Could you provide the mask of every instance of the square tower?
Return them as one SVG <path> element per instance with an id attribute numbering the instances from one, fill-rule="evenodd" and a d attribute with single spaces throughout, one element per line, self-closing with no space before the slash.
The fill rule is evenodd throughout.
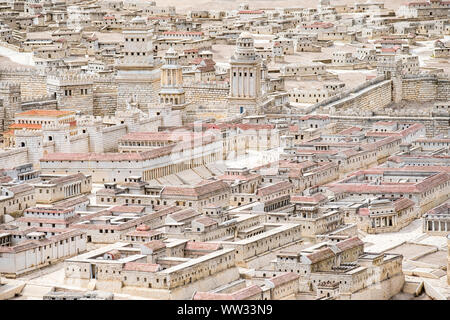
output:
<path id="1" fill-rule="evenodd" d="M 118 95 L 117 106 L 117 110 L 125 110 L 130 103 L 136 103 L 139 108 L 144 112 L 148 111 L 148 105 L 158 101 L 158 93 L 160 86 L 160 71 L 159 69 L 160 63 L 154 59 L 153 35 L 153 31 L 148 29 L 145 19 L 137 17 L 131 20 L 131 27 L 127 28 L 122 31 L 124 39 L 123 57 L 116 65 L 117 74 L 115 80 L 117 84 Z"/>
<path id="2" fill-rule="evenodd" d="M 3 102 L 3 113 L 1 118 L 5 120 L 0 124 L 2 127 L 2 131 L 6 130 L 7 127 L 14 122 L 15 113 L 21 111 L 21 95 L 20 84 L 18 84 L 7 82 L 0 82 L 0 98 Z"/>

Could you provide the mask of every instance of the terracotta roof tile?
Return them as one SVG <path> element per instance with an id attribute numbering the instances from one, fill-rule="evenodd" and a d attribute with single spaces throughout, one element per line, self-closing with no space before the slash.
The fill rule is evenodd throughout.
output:
<path id="1" fill-rule="evenodd" d="M 325 248 L 323 249 L 322 249 L 312 253 L 306 255 L 306 258 L 311 261 L 312 264 L 317 263 L 327 259 L 331 258 L 335 256 L 335 253 L 329 248 Z"/>
<path id="2" fill-rule="evenodd" d="M 33 109 L 16 114 L 16 116 L 35 116 L 54 117 L 59 117 L 73 114 L 74 115 L 75 115 L 75 111 L 69 111 L 55 110 L 51 110 Z"/>
<path id="3" fill-rule="evenodd" d="M 153 240 L 143 244 L 143 245 L 148 248 L 152 250 L 153 251 L 155 251 L 166 248 L 166 246 L 164 242 L 160 240 Z"/>
<path id="4" fill-rule="evenodd" d="M 185 246 L 184 250 L 193 251 L 214 251 L 218 250 L 222 248 L 222 245 L 218 243 L 199 242 L 189 241 L 188 241 Z"/>
<path id="5" fill-rule="evenodd" d="M 336 244 L 334 245 L 342 251 L 348 250 L 354 248 L 358 246 L 364 246 L 364 242 L 357 237 L 353 237 L 339 242 Z"/>
<path id="6" fill-rule="evenodd" d="M 161 270 L 161 266 L 159 264 L 141 263 L 133 262 L 129 262 L 125 264 L 123 268 L 124 271 L 132 271 L 145 272 L 149 272 L 153 273 L 158 271 Z"/>
<path id="7" fill-rule="evenodd" d="M 293 184 L 287 181 L 281 181 L 271 185 L 259 188 L 256 193 L 257 196 L 264 196 L 276 193 L 284 190 L 288 190 L 293 188 Z"/>
<path id="8" fill-rule="evenodd" d="M 299 279 L 300 276 L 299 275 L 292 272 L 288 272 L 274 277 L 268 280 L 269 281 L 273 283 L 275 287 L 285 284 L 285 283 Z"/>

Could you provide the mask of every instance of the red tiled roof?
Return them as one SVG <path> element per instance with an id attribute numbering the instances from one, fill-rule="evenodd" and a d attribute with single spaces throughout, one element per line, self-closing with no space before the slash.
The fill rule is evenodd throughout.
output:
<path id="1" fill-rule="evenodd" d="M 195 140 L 179 142 L 179 143 L 167 146 L 156 148 L 145 152 L 117 153 L 50 153 L 44 156 L 39 160 L 43 162 L 48 161 L 141 161 L 158 158 L 164 156 L 172 154 L 172 152 L 177 151 L 181 152 L 183 150 L 192 148 L 196 145 L 206 145 L 214 141 L 214 137 L 210 136 L 204 136 L 200 142 Z"/>
<path id="2" fill-rule="evenodd" d="M 136 226 L 136 231 L 149 231 L 151 229 L 150 226 L 143 224 L 139 225 L 137 228 Z"/>
<path id="3" fill-rule="evenodd" d="M 285 283 L 299 279 L 299 275 L 292 272 L 288 272 L 274 277 L 268 280 L 269 281 L 273 283 L 275 287 L 285 284 Z"/>
<path id="4" fill-rule="evenodd" d="M 42 240 L 34 240 L 24 241 L 14 246 L 7 247 L 5 246 L 0 246 L 0 253 L 15 253 L 24 251 L 50 244 L 62 240 L 67 239 L 74 236 L 78 236 L 85 233 L 79 230 L 67 229 L 63 229 L 62 232 L 49 238 Z M 34 231 L 38 231 L 38 229 L 33 229 L 25 230 L 25 234 Z M 8 229 L 6 232 L 11 233 Z"/>
<path id="5" fill-rule="evenodd" d="M 231 300 L 245 300 L 255 296 L 262 293 L 262 288 L 257 285 L 253 285 L 239 290 L 231 294 Z"/>
<path id="6" fill-rule="evenodd" d="M 395 47 L 389 48 L 383 48 L 382 47 L 381 52 L 396 52 L 401 49 L 399 48 L 401 47 L 396 46 Z"/>
<path id="7" fill-rule="evenodd" d="M 241 10 L 237 13 L 242 14 L 261 14 L 265 12 L 262 10 Z"/>
<path id="8" fill-rule="evenodd" d="M 205 34 L 203 32 L 187 31 L 166 31 L 162 33 L 165 34 L 171 34 L 188 35 L 201 35 Z"/>
<path id="9" fill-rule="evenodd" d="M 143 244 L 143 245 L 148 248 L 152 250 L 152 251 L 156 251 L 167 247 L 166 246 L 161 240 L 153 240 Z"/>
<path id="10" fill-rule="evenodd" d="M 130 206 L 125 205 L 121 205 L 119 206 L 115 206 L 108 210 L 112 212 L 127 213 L 141 213 L 145 211 L 145 207 L 144 206 L 128 205 Z"/>
<path id="11" fill-rule="evenodd" d="M 218 222 L 211 218 L 205 216 L 205 217 L 198 218 L 194 220 L 197 223 L 199 223 L 205 226 L 210 226 L 218 224 Z"/>
<path id="12" fill-rule="evenodd" d="M 246 181 L 259 178 L 262 175 L 258 174 L 250 174 L 246 175 L 223 175 L 219 177 L 218 178 L 218 179 L 226 181 L 232 181 L 239 180 Z"/>
<path id="13" fill-rule="evenodd" d="M 9 126 L 10 129 L 23 129 L 21 128 L 30 129 L 42 129 L 42 125 L 40 124 L 26 124 L 18 123 L 14 123 Z"/>
<path id="14" fill-rule="evenodd" d="M 329 119 L 329 116 L 327 115 L 306 115 L 299 118 L 301 120 L 325 120 Z"/>
<path id="15" fill-rule="evenodd" d="M 200 215 L 197 211 L 191 208 L 187 208 L 176 212 L 169 215 L 170 217 L 171 218 L 178 222 L 181 222 L 190 218 L 196 217 L 196 216 Z"/>
<path id="16" fill-rule="evenodd" d="M 394 202 L 394 207 L 397 212 L 403 210 L 412 206 L 415 205 L 415 202 L 409 199 L 405 198 L 400 198 Z"/>
<path id="17" fill-rule="evenodd" d="M 361 132 L 362 130 L 361 128 L 357 127 L 353 126 L 355 127 L 352 127 L 347 129 L 341 130 L 343 131 L 338 132 L 338 135 L 350 135 L 355 132 Z"/>
<path id="18" fill-rule="evenodd" d="M 347 239 L 337 243 L 338 244 L 334 245 L 342 251 L 345 251 L 356 247 L 359 246 L 363 246 L 364 244 L 364 242 L 360 239 L 357 237 L 354 237 Z"/>
<path id="19" fill-rule="evenodd" d="M 325 248 L 320 250 L 319 251 L 308 254 L 306 256 L 311 262 L 312 263 L 317 263 L 324 260 L 331 258 L 335 256 L 334 252 L 329 248 Z"/>
<path id="20" fill-rule="evenodd" d="M 446 181 L 450 180 L 450 174 L 442 172 L 429 177 L 420 182 L 416 183 L 382 183 L 377 185 L 373 184 L 355 183 L 340 183 L 332 184 L 328 185 L 329 189 L 335 192 L 340 192 L 359 193 L 363 194 L 368 193 L 401 193 L 422 193 Z"/>
<path id="21" fill-rule="evenodd" d="M 141 230 L 135 230 L 127 233 L 125 234 L 128 236 L 146 237 L 152 237 L 158 235 L 163 234 L 163 232 L 155 230 L 139 231 Z"/>
<path id="22" fill-rule="evenodd" d="M 193 300 L 231 300 L 232 298 L 230 294 L 213 293 L 207 292 L 196 292 L 193 298 Z"/>
<path id="23" fill-rule="evenodd" d="M 185 246 L 184 250 L 197 251 L 214 251 L 218 250 L 222 248 L 222 245 L 218 243 L 197 242 L 192 241 L 188 241 Z"/>
<path id="24" fill-rule="evenodd" d="M 162 190 L 161 194 L 165 196 L 190 196 L 199 197 L 207 195 L 207 194 L 220 192 L 222 190 L 230 188 L 228 184 L 221 180 L 210 181 L 206 180 L 197 185 L 191 186 L 167 186 Z"/>
<path id="25" fill-rule="evenodd" d="M 318 203 L 320 202 L 328 199 L 326 196 L 321 193 L 317 193 L 312 196 L 307 196 L 291 195 L 291 202 L 308 203 Z"/>
<path id="26" fill-rule="evenodd" d="M 75 111 L 70 111 L 54 110 L 50 110 L 32 109 L 34 110 L 30 110 L 16 114 L 16 116 L 35 116 L 54 117 L 59 117 L 68 115 L 73 114 L 75 114 Z"/>
<path id="27" fill-rule="evenodd" d="M 358 213 L 361 216 L 369 216 L 369 209 L 367 208 L 359 208 Z"/>
<path id="28" fill-rule="evenodd" d="M 304 28 L 318 28 L 316 27 L 323 28 L 328 28 L 326 29 L 333 27 L 334 25 L 333 23 L 319 22 L 315 22 L 309 25 L 304 26 Z"/>
<path id="29" fill-rule="evenodd" d="M 196 49 L 186 49 L 182 52 L 187 53 L 196 53 L 200 50 Z"/>
<path id="30" fill-rule="evenodd" d="M 32 185 L 26 183 L 24 184 L 16 185 L 14 186 L 8 187 L 6 188 L 16 194 L 18 193 L 27 192 L 34 190 L 34 188 Z"/>
<path id="31" fill-rule="evenodd" d="M 263 187 L 258 189 L 256 193 L 257 196 L 264 196 L 276 193 L 283 190 L 287 190 L 293 188 L 293 184 L 287 181 L 281 181 L 265 187 Z"/>
<path id="32" fill-rule="evenodd" d="M 168 132 L 132 132 L 125 135 L 121 137 L 119 141 L 171 141 L 190 140 L 193 138 L 200 138 L 204 135 L 201 133 L 196 133 L 189 131 L 182 132 L 174 131 Z"/>
<path id="33" fill-rule="evenodd" d="M 161 268 L 162 267 L 158 264 L 143 263 L 131 262 L 127 262 L 129 263 L 125 263 L 123 270 L 125 271 L 129 271 L 148 272 L 156 272 L 160 270 Z"/>
<path id="34" fill-rule="evenodd" d="M 252 285 L 252 286 L 244 288 L 232 293 L 228 294 L 219 293 L 205 292 L 196 292 L 192 300 L 246 300 L 250 298 L 261 294 L 263 289 L 257 285 Z"/>

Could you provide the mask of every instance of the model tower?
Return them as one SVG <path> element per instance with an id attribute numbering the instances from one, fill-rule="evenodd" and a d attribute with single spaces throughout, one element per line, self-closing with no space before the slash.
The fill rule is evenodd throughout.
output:
<path id="1" fill-rule="evenodd" d="M 164 57 L 165 63 L 161 68 L 161 88 L 159 94 L 160 103 L 176 105 L 181 105 L 185 103 L 185 93 L 183 88 L 183 84 L 182 67 L 178 64 L 179 56 L 177 52 L 171 47 L 166 53 Z"/>
<path id="2" fill-rule="evenodd" d="M 261 97 L 261 61 L 256 55 L 254 47 L 254 41 L 250 33 L 244 31 L 237 40 L 236 50 L 230 61 L 230 89 L 228 101 L 229 103 L 229 112 L 233 114 L 244 114 L 259 113 L 259 109 L 258 105 Z"/>

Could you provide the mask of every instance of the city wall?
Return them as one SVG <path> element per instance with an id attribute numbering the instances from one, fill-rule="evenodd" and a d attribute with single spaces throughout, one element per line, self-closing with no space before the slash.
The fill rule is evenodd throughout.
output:
<path id="1" fill-rule="evenodd" d="M 213 105 L 222 104 L 226 102 L 228 97 L 229 92 L 229 88 L 227 85 L 207 84 L 192 84 L 184 86 L 186 101 L 198 101 L 200 105 L 203 103 L 206 105 Z"/>
<path id="2" fill-rule="evenodd" d="M 405 279 L 403 274 L 399 274 L 384 280 L 378 283 L 370 285 L 370 286 L 349 295 L 345 294 L 341 296 L 340 300 L 389 300 L 393 296 L 401 291 L 404 285 Z"/>
<path id="3" fill-rule="evenodd" d="M 50 94 L 52 95 L 37 96 L 33 96 L 32 98 L 25 99 L 27 100 L 22 99 L 21 104 L 22 111 L 26 111 L 36 109 L 57 109 L 57 101 L 54 95 Z"/>
<path id="4" fill-rule="evenodd" d="M 28 151 L 26 147 L 19 147 L 21 148 L 16 148 L 12 150 L 4 150 L 0 151 L 0 168 L 9 168 L 20 165 L 25 164 L 29 162 L 28 155 Z"/>
<path id="5" fill-rule="evenodd" d="M 19 83 L 21 87 L 21 93 L 22 99 L 30 100 L 37 96 L 42 96 L 47 95 L 47 82 L 45 73 L 44 73 L 32 68 L 0 68 L 0 81 L 7 81 L 12 82 Z"/>
<path id="6" fill-rule="evenodd" d="M 103 145 L 104 151 L 102 152 L 110 152 L 115 151 L 117 150 L 118 140 L 127 133 L 127 126 L 125 125 L 118 125 L 114 126 L 108 127 L 102 130 L 103 140 Z"/>
<path id="7" fill-rule="evenodd" d="M 342 93 L 332 96 L 306 108 L 305 112 L 309 113 L 313 111 L 328 110 L 330 106 L 334 106 L 335 109 L 340 108 L 344 108 L 357 103 L 362 100 L 363 102 L 371 104 L 375 102 L 372 100 L 378 92 L 379 85 L 383 84 L 382 88 L 385 90 L 387 89 L 392 90 L 391 80 L 385 80 L 384 76 L 380 76 L 366 82 L 352 89 L 344 91 Z M 390 91 L 387 96 L 382 96 L 383 100 L 391 99 L 392 95 Z M 373 97 L 373 90 L 375 91 L 375 95 Z M 388 81 L 389 85 L 385 83 Z"/>
<path id="8" fill-rule="evenodd" d="M 330 115 L 330 120 L 337 123 L 337 131 L 342 130 L 351 126 L 364 125 L 371 125 L 378 121 L 390 121 L 407 122 L 420 123 L 425 125 L 426 131 L 426 136 L 431 137 L 438 134 L 448 134 L 449 119 L 445 117 L 400 117 L 378 116 L 367 117 L 359 116 L 350 116 Z"/>
<path id="9" fill-rule="evenodd" d="M 89 135 L 87 134 L 79 134 L 70 138 L 70 146 L 71 150 L 76 150 L 81 153 L 85 152 L 89 152 Z"/>
<path id="10" fill-rule="evenodd" d="M 441 78 L 437 76 L 433 76 L 416 76 L 412 78 L 407 77 L 403 79 L 402 84 L 403 95 L 403 99 L 409 101 L 419 101 L 421 102 L 437 100 L 450 101 L 450 78 Z"/>
<path id="11" fill-rule="evenodd" d="M 127 74 L 129 73 L 120 74 L 114 79 L 117 86 L 117 109 L 125 109 L 129 102 L 134 102 L 138 103 L 142 111 L 147 112 L 149 104 L 153 104 L 159 102 L 158 93 L 160 89 L 160 74 L 158 69 L 157 71 L 145 72 L 141 74 Z"/>
<path id="12" fill-rule="evenodd" d="M 114 115 L 117 108 L 118 89 L 117 85 L 112 77 L 100 77 L 94 80 L 93 87 L 93 114 L 96 116 Z"/>
<path id="13" fill-rule="evenodd" d="M 392 102 L 392 80 L 384 80 L 386 81 L 379 82 L 362 89 L 352 92 L 348 92 L 342 95 L 339 95 L 340 99 L 334 102 L 324 105 L 318 109 L 327 113 L 346 109 L 363 110 L 371 110 L 384 107 Z"/>

